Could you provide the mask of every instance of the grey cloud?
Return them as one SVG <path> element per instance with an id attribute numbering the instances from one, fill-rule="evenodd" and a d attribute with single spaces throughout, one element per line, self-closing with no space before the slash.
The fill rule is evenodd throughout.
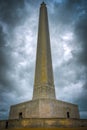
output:
<path id="1" fill-rule="evenodd" d="M 84 88 L 81 94 L 75 101 L 77 104 L 78 102 L 80 113 L 82 113 L 84 114 L 85 111 L 86 115 L 82 116 L 84 115 L 81 114 L 82 118 L 87 118 L 86 116 L 87 116 L 87 90 L 84 91 Z"/>
<path id="2" fill-rule="evenodd" d="M 1 25 L 0 27 L 0 47 L 4 46 L 5 44 L 5 35 L 3 31 L 3 27 Z"/>
<path id="3" fill-rule="evenodd" d="M 87 116 L 87 111 L 81 111 L 80 114 L 83 119 L 85 118 L 86 120 Z"/>
<path id="4" fill-rule="evenodd" d="M 11 80 L 10 82 L 11 77 L 10 76 L 12 72 L 13 74 L 13 71 L 14 67 L 13 69 L 14 61 L 12 61 L 12 56 L 9 48 L 7 47 L 1 47 L 0 50 L 0 83 L 1 85 L 7 87 L 5 86 L 10 87 L 11 85 L 10 86 Z"/>
<path id="5" fill-rule="evenodd" d="M 79 11 L 78 10 L 77 6 L 76 6 L 79 2 L 79 0 L 77 1 L 73 0 L 73 3 L 72 0 L 71 1 L 67 0 L 66 0 L 61 3 L 59 3 L 55 2 L 54 5 L 54 16 L 52 16 L 56 19 L 55 23 L 58 22 L 59 24 L 63 24 L 63 26 L 66 25 L 71 24 L 69 25 L 73 24 L 74 21 L 76 17 L 76 13 L 77 15 Z"/>
<path id="6" fill-rule="evenodd" d="M 77 37 L 78 41 L 77 39 L 78 44 L 80 44 L 82 49 L 79 53 L 78 55 L 79 63 L 82 63 L 83 65 L 87 65 L 87 53 L 86 55 L 87 51 L 87 14 L 84 16 L 80 17 L 78 22 L 76 24 L 75 29 L 75 33 Z"/>
<path id="7" fill-rule="evenodd" d="M 87 92 L 87 81 L 86 80 L 87 76 L 87 72 L 86 71 L 85 82 L 83 86 L 83 87 Z"/>
<path id="8" fill-rule="evenodd" d="M 75 64 L 81 66 L 78 64 L 81 64 L 87 68 L 87 53 L 86 55 L 87 49 L 87 35 L 86 37 L 87 33 L 87 1 L 85 0 L 77 0 L 79 1 L 73 0 L 65 0 L 61 3 L 59 3 L 55 2 L 54 5 L 54 12 L 52 13 L 55 13 L 50 15 L 52 16 L 53 14 L 54 19 L 56 20 L 51 22 L 55 22 L 54 26 L 57 22 L 58 24 L 58 29 L 61 29 L 55 33 L 57 34 L 60 33 L 66 30 L 63 29 L 69 30 L 69 26 L 73 32 L 74 30 L 74 40 L 72 44 L 70 43 L 73 48 L 72 53 L 73 58 L 74 62 L 72 63 L 72 60 L 71 62 L 72 64 Z M 53 18 L 51 19 L 52 21 L 53 19 Z M 66 61 L 65 63 L 67 64 Z M 66 44 L 68 44 L 67 42 Z M 83 72 L 84 74 L 84 71 Z"/>
<path id="9" fill-rule="evenodd" d="M 10 26 L 14 26 L 18 24 L 20 22 L 22 22 L 24 14 L 24 9 L 23 11 L 24 5 L 24 0 L 19 1 L 21 0 L 14 0 L 16 1 L 12 0 L 0 0 L 0 19 L 5 22 Z"/>

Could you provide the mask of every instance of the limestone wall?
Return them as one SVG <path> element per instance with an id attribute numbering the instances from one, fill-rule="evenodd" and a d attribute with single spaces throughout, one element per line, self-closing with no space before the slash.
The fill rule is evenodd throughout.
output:
<path id="1" fill-rule="evenodd" d="M 9 115 L 9 119 L 19 119 L 20 114 L 19 116 L 19 114 L 22 113 L 22 118 L 26 118 L 37 117 L 39 113 L 39 105 L 38 107 L 39 102 L 38 104 L 39 101 L 38 100 L 36 101 L 31 102 L 33 101 L 31 101 L 22 103 L 12 106 L 11 106 Z"/>
<path id="2" fill-rule="evenodd" d="M 22 103 L 17 105 L 11 106 L 9 117 L 9 119 L 19 119 L 20 117 L 25 118 L 74 118 L 78 119 L 79 117 L 79 113 L 78 106 L 74 104 L 69 103 L 57 100 L 47 99 L 41 99 L 37 100 L 34 100 L 27 102 Z"/>
<path id="3" fill-rule="evenodd" d="M 48 118 L 31 118 L 27 119 L 21 119 L 17 120 L 19 119 L 12 120 L 8 120 L 8 124 L 7 126 L 6 123 L 7 121 L 0 121 L 0 129 L 9 128 L 30 128 L 37 127 L 41 128 L 39 127 L 46 128 L 53 128 L 51 127 L 56 128 L 60 127 L 59 128 L 61 127 L 63 128 L 67 127 L 65 128 L 71 127 L 71 128 L 75 127 L 73 128 L 78 127 L 87 127 L 87 119 L 67 119 L 63 118 L 65 119 L 51 118 L 52 119 Z"/>

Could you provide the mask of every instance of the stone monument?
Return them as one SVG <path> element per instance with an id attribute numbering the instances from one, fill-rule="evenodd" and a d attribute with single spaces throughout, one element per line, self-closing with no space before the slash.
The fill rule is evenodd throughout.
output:
<path id="1" fill-rule="evenodd" d="M 33 97 L 31 101 L 26 102 L 11 106 L 10 110 L 9 119 L 13 119 L 28 118 L 72 118 L 79 119 L 79 112 L 78 107 L 77 105 L 62 101 L 56 100 L 54 83 L 53 74 L 52 61 L 51 54 L 50 41 L 49 28 L 48 23 L 47 8 L 45 3 L 43 2 L 41 5 L 40 9 L 39 22 L 38 32 L 37 49 L 36 62 L 35 75 L 34 88 L 33 93 Z"/>

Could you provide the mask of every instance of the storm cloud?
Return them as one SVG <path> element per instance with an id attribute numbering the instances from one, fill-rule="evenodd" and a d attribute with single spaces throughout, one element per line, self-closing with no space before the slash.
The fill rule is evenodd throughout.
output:
<path id="1" fill-rule="evenodd" d="M 7 119 L 9 114 L 10 106 L 14 104 L 29 100 L 31 100 L 33 92 L 34 75 L 35 67 L 36 46 L 37 42 L 38 25 L 39 9 L 42 0 L 38 0 L 34 1 L 30 0 L 0 0 L 0 119 Z M 54 79 L 57 99 L 62 100 L 73 103 L 75 103 L 79 106 L 80 114 L 81 118 L 87 118 L 87 101 L 86 103 L 87 97 L 87 52 L 86 54 L 87 48 L 87 0 L 45 0 L 48 8 L 49 27 L 50 33 L 51 48 L 52 52 L 52 56 L 54 75 Z"/>

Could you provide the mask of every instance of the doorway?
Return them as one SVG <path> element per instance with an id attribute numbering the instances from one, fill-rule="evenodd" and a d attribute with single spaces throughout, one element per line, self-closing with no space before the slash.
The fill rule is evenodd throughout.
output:
<path id="1" fill-rule="evenodd" d="M 8 126 L 8 121 L 6 121 L 5 127 L 7 130 Z"/>
<path id="2" fill-rule="evenodd" d="M 71 113 L 67 112 L 67 118 L 70 118 L 70 114 Z"/>
<path id="3" fill-rule="evenodd" d="M 22 119 L 22 112 L 20 112 L 19 115 L 19 119 Z"/>

